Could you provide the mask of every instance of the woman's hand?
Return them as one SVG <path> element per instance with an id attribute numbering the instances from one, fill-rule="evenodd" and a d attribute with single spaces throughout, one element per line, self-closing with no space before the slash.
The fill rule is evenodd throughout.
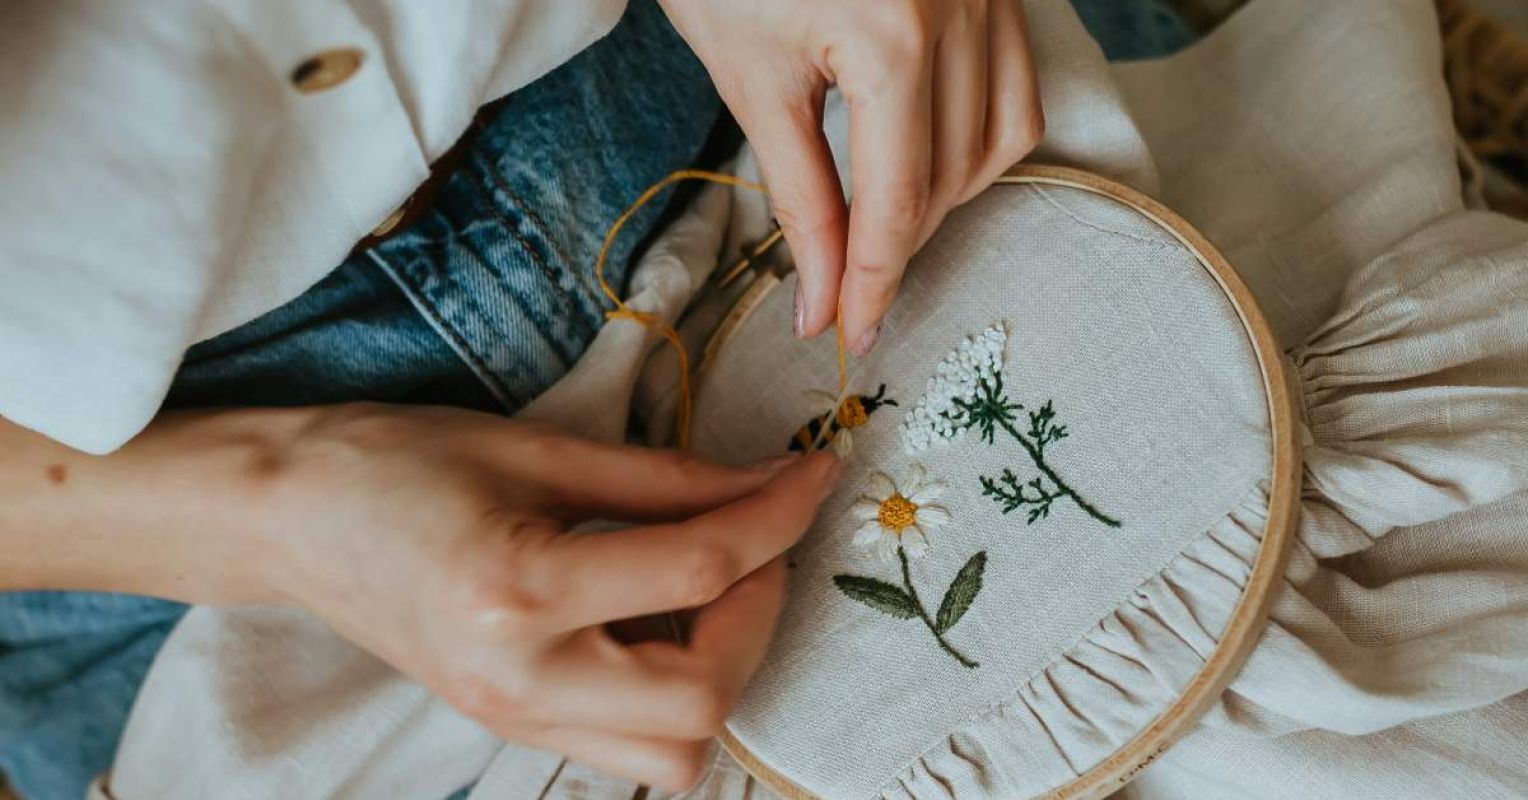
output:
<path id="1" fill-rule="evenodd" d="M 881 320 L 893 300 L 909 257 L 925 242 L 949 210 L 974 196 L 1040 143 L 1044 120 L 1020 0 L 660 0 L 676 28 L 701 58 L 756 151 L 771 192 L 774 212 L 789 242 L 800 274 L 796 314 L 797 335 L 814 336 L 830 326 L 841 303 L 844 333 L 852 351 L 862 356 L 873 347 Z M 840 88 L 849 105 L 854 207 L 847 209 L 822 129 L 823 97 L 829 84 Z"/>
<path id="2" fill-rule="evenodd" d="M 803 534 L 840 471 L 833 456 L 791 457 L 750 468 L 726 468 L 673 452 L 601 445 L 483 414 L 445 409 L 347 405 L 328 409 L 171 413 L 117 455 L 86 458 L 0 422 L 0 439 L 9 455 L 0 471 L 0 546 L 23 556 L 0 567 L 0 588 L 113 589 L 207 603 L 291 603 L 308 608 L 345 636 L 430 686 L 443 698 L 507 739 L 563 754 L 607 773 L 677 790 L 699 778 L 708 747 L 767 648 L 784 593 L 781 554 Z M 692 608 L 687 643 L 657 640 L 624 645 L 609 632 L 608 622 Z M 645 526 L 597 533 L 569 533 L 569 526 L 592 520 L 639 521 Z"/>

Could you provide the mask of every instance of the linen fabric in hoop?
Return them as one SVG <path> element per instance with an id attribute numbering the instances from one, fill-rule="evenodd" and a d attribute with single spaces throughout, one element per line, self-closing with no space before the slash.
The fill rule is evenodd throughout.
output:
<path id="1" fill-rule="evenodd" d="M 718 353 L 699 383 L 693 443 L 702 455 L 739 463 L 776 453 L 825 425 L 853 436 L 843 483 L 794 554 L 788 599 L 772 649 L 731 721 L 724 742 L 759 778 L 789 797 L 1010 798 L 1059 791 L 1067 796 L 1095 795 L 1117 787 L 1192 722 L 1230 677 L 1253 641 L 1293 523 L 1298 462 L 1292 399 L 1277 346 L 1243 286 L 1211 246 L 1167 210 L 1127 188 L 1073 169 L 1026 167 L 956 212 L 913 263 L 875 351 L 853 367 L 847 405 L 831 421 L 822 415 L 821 395 L 836 374 L 831 336 L 804 344 L 788 343 L 791 285 L 771 294 Z M 1172 603 L 1172 573 L 1235 563 L 1240 597 L 1217 619 L 1192 618 Z M 1151 685 L 1119 685 L 1112 678 L 1117 662 L 1152 663 L 1152 653 L 1130 653 L 1140 626 L 1156 627 L 1200 651 L 1193 668 L 1155 674 Z M 1081 722 L 1110 744 L 1093 763 L 1073 763 L 1052 728 Z M 1112 720 L 1110 699 L 1122 693 L 1148 695 L 1150 712 Z M 1257 575 L 1215 550 L 1251 545 Z"/>

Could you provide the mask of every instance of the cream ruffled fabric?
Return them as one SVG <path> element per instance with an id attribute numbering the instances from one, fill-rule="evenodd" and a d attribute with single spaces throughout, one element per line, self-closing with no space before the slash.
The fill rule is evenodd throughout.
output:
<path id="1" fill-rule="evenodd" d="M 1257 491 L 1187 548 L 1160 573 L 1137 588 L 1128 600 L 1053 664 L 1019 687 L 1012 700 L 956 731 L 918 759 L 884 788 L 880 797 L 914 800 L 1028 797 L 1064 784 L 1135 736 L 1175 700 L 1212 651 L 1239 598 L 1257 553 L 1267 513 L 1267 491 Z"/>
<path id="2" fill-rule="evenodd" d="M 1431 523 L 1505 499 L 1528 488 L 1528 302 L 1528 227 L 1493 214 L 1460 211 L 1416 233 L 1358 275 L 1335 317 L 1293 352 L 1309 422 L 1303 516 L 1283 598 L 1275 608 L 1269 632 L 1231 692 L 1253 705 L 1236 711 L 1255 720 L 1277 715 L 1335 732 L 1359 735 L 1443 711 L 1474 708 L 1528 687 L 1528 628 L 1523 617 L 1528 587 L 1460 580 L 1458 597 L 1433 597 L 1434 604 L 1456 608 L 1461 626 L 1377 648 L 1329 617 L 1315 614 L 1305 594 L 1325 590 L 1340 576 L 1321 562 L 1364 550 L 1394 528 Z M 1012 702 L 957 730 L 885 788 L 882 797 L 914 799 L 1027 796 L 1043 792 L 1111 754 L 1167 707 L 1213 649 L 1251 572 L 1267 507 L 1266 496 L 1257 496 L 1208 532 L 1055 663 L 1019 688 Z M 1394 635 L 1393 627 L 1368 629 L 1369 636 Z"/>
<path id="3" fill-rule="evenodd" d="M 1263 640 L 1217 709 L 1127 790 L 1131 798 L 1528 796 L 1528 702 L 1528 619 L 1528 227 L 1463 208 L 1433 15 L 1428 0 L 1257 0 L 1207 41 L 1172 59 L 1108 69 L 1061 0 L 1029 2 L 1052 135 L 1039 160 L 1093 168 L 1159 196 L 1207 233 L 1246 277 L 1298 365 L 1309 426 L 1305 515 L 1286 582 Z M 477 798 L 627 798 L 634 789 L 543 754 L 507 746 L 300 613 L 197 609 L 185 620 L 154 667 L 129 726 L 110 784 L 118 800 L 215 796 L 440 797 L 478 777 Z M 1008 797 L 1055 785 L 1103 757 L 1163 708 L 1208 654 L 1248 573 L 1263 503 L 1255 492 L 1050 667 L 1017 685 L 1012 702 L 954 732 L 885 785 L 883 798 Z M 611 325 L 571 376 L 529 413 L 603 420 L 586 409 L 635 396 L 637 416 L 661 421 L 672 382 L 660 355 L 639 383 L 640 363 L 652 340 L 628 325 Z M 643 262 L 634 291 L 653 309 L 676 314 L 704 270 L 760 224 L 760 205 L 712 191 L 671 239 Z M 722 756 L 711 778 L 690 797 L 723 800 L 769 796 Z M 622 420 L 612 420 L 602 436 L 620 437 Z"/>

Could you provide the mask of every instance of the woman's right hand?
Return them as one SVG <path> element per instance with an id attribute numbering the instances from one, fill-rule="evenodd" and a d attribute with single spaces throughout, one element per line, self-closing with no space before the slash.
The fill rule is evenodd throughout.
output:
<path id="1" fill-rule="evenodd" d="M 0 588 L 110 588 L 208 603 L 289 602 L 309 609 L 346 637 L 429 686 L 445 700 L 508 740 L 556 752 L 615 776 L 677 790 L 700 778 L 709 747 L 769 644 L 784 592 L 782 553 L 802 536 L 841 470 L 831 454 L 786 458 L 749 468 L 727 468 L 674 452 L 594 444 L 558 432 L 478 413 L 440 408 L 346 406 L 249 414 L 275 416 L 281 435 L 269 439 L 239 411 L 174 415 L 116 455 L 100 459 L 65 457 L 47 470 L 68 475 L 69 486 L 105 488 L 108 472 L 139 476 L 159 469 L 161 492 L 194 487 L 222 470 L 236 476 L 175 513 L 160 511 L 160 521 L 188 529 L 181 539 L 160 531 L 144 566 L 158 578 L 104 574 L 89 587 L 58 572 L 31 581 L 0 570 Z M 621 642 L 609 633 L 607 622 L 693 608 L 687 641 Z M 636 522 L 643 526 L 603 532 L 569 533 L 569 526 L 596 519 Z M 237 532 L 238 546 L 209 544 L 208 524 Z M 191 453 L 222 443 L 240 456 L 201 459 Z M 104 507 L 155 503 L 155 497 L 122 495 Z M 112 556 L 98 550 L 87 573 Z"/>

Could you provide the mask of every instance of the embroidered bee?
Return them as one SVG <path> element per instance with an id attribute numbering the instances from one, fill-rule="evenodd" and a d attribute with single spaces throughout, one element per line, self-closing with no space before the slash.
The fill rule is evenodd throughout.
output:
<path id="1" fill-rule="evenodd" d="M 804 452 L 817 443 L 820 435 L 826 443 L 830 443 L 839 457 L 847 457 L 852 449 L 853 440 L 852 431 L 866 424 L 872 414 L 884 406 L 898 406 L 896 401 L 885 397 L 886 386 L 883 382 L 875 395 L 850 395 L 835 411 L 836 397 L 828 393 L 812 390 L 807 393 L 819 410 L 818 414 L 795 432 L 789 445 L 789 451 Z M 827 432 L 823 432 L 823 426 L 827 424 Z"/>

